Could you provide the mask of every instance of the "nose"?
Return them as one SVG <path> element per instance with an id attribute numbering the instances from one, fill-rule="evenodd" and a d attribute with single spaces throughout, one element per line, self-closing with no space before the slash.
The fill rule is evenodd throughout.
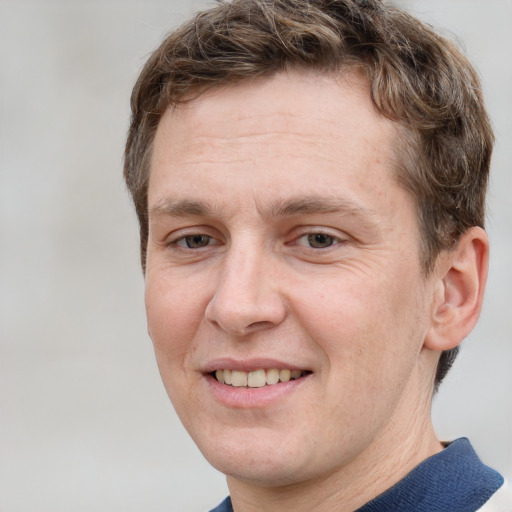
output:
<path id="1" fill-rule="evenodd" d="M 215 291 L 205 310 L 206 320 L 228 333 L 238 336 L 244 336 L 254 332 L 273 328 L 282 323 L 286 316 L 286 305 L 278 284 L 276 264 L 271 257 L 267 257 L 260 251 L 246 249 L 238 250 L 232 247 L 224 259 L 218 271 Z"/>

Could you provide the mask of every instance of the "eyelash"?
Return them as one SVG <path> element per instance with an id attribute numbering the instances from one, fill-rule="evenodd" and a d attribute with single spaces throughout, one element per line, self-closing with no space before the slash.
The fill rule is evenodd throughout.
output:
<path id="1" fill-rule="evenodd" d="M 314 250 L 324 250 L 344 242 L 344 240 L 322 230 L 313 230 L 302 234 L 294 239 L 290 245 L 297 245 Z M 219 242 L 215 243 L 216 239 L 212 236 L 204 233 L 192 233 L 180 237 L 172 241 L 170 245 L 179 247 L 186 250 L 199 250 L 214 245 L 219 245 Z M 327 243 L 327 245 L 320 247 L 313 247 L 315 243 L 322 245 L 323 243 Z M 305 243 L 301 243 L 301 239 L 305 241 Z M 195 244 L 199 244 L 195 247 L 191 246 Z"/>
<path id="2" fill-rule="evenodd" d="M 304 245 L 299 242 L 302 240 L 306 240 L 307 248 L 315 250 L 324 250 L 344 242 L 345 241 L 325 231 L 319 230 L 317 231 L 313 231 L 303 234 L 297 238 L 295 243 L 298 245 Z M 330 242 L 326 245 L 321 247 L 315 247 L 311 244 L 317 243 L 321 245 L 326 242 Z"/>
<path id="3" fill-rule="evenodd" d="M 210 243 L 215 241 L 215 238 L 209 235 L 202 233 L 195 233 L 193 234 L 186 235 L 172 241 L 170 245 L 177 246 L 184 249 L 196 250 L 213 245 L 219 245 L 214 243 Z M 191 247 L 189 243 L 195 243 L 196 241 L 200 244 L 201 240 L 196 240 L 201 238 L 203 242 L 205 238 L 208 242 L 204 244 L 197 247 Z"/>

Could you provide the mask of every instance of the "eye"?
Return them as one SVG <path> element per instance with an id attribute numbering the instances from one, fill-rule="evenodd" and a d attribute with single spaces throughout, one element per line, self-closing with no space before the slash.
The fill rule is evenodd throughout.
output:
<path id="1" fill-rule="evenodd" d="M 316 249 L 320 249 L 327 248 L 339 242 L 337 238 L 328 234 L 319 232 L 320 233 L 311 233 L 303 236 L 299 239 L 302 244 L 306 243 L 310 247 Z"/>
<path id="2" fill-rule="evenodd" d="M 212 237 L 202 234 L 195 234 L 193 235 L 189 235 L 176 240 L 176 245 L 187 248 L 192 249 L 196 249 L 208 246 L 208 245 L 212 245 L 214 241 Z"/>

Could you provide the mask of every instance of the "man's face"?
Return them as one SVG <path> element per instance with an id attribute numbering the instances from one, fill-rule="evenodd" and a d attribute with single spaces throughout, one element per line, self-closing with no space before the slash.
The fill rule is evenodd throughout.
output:
<path id="1" fill-rule="evenodd" d="M 397 445 L 415 414 L 428 400 L 421 362 L 423 341 L 429 325 L 431 283 L 421 275 L 419 237 L 413 199 L 394 181 L 392 143 L 397 134 L 393 124 L 376 113 L 371 104 L 368 85 L 358 76 L 335 78 L 303 73 L 285 73 L 249 84 L 215 89 L 164 115 L 156 135 L 148 197 L 150 217 L 146 280 L 147 323 L 164 385 L 184 425 L 209 461 L 221 471 L 237 478 L 270 486 L 299 482 L 347 467 L 370 453 L 384 453 Z"/>

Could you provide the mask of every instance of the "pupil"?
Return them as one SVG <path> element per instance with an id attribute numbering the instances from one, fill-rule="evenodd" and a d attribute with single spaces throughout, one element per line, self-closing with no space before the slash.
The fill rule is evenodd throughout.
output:
<path id="1" fill-rule="evenodd" d="M 186 243 L 189 248 L 196 248 L 206 246 L 208 242 L 208 238 L 204 235 L 192 235 L 194 236 L 190 236 L 186 237 Z"/>
<path id="2" fill-rule="evenodd" d="M 308 241 L 311 246 L 317 248 L 327 247 L 331 245 L 332 245 L 333 239 L 330 235 L 328 235 L 320 233 L 316 233 L 308 236 Z"/>

